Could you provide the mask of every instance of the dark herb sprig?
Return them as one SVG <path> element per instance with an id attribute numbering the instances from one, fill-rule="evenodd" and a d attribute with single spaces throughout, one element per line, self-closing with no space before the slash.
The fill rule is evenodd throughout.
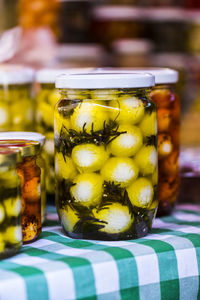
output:
<path id="1" fill-rule="evenodd" d="M 119 125 L 118 125 L 113 121 L 109 121 L 108 123 L 104 122 L 103 127 L 103 129 L 96 131 L 94 131 L 93 124 L 92 124 L 90 132 L 87 132 L 85 126 L 86 128 L 86 122 L 83 126 L 83 128 L 81 132 L 79 132 L 73 129 L 68 129 L 63 125 L 60 132 L 60 136 L 56 143 L 56 147 L 58 151 L 63 153 L 63 155 L 71 155 L 72 149 L 77 145 L 85 143 L 93 143 L 97 145 L 107 145 L 117 137 L 122 134 L 127 132 L 126 131 L 120 132 L 118 131 Z"/>

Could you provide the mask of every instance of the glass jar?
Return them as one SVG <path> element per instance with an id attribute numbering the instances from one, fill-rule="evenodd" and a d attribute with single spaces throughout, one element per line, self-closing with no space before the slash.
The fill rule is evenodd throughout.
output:
<path id="1" fill-rule="evenodd" d="M 32 87 L 33 77 L 34 73 L 32 69 L 28 68 L 18 65 L 12 65 L 2 64 L 0 67 L 0 131 L 4 131 L 19 130 L 29 131 L 33 129 L 34 125 L 33 119 L 34 115 L 34 103 L 31 98 L 32 94 Z"/>
<path id="2" fill-rule="evenodd" d="M 7 140 L 20 139 L 28 141 L 36 141 L 40 143 L 41 147 L 42 150 L 45 142 L 45 136 L 39 133 L 33 132 L 11 131 L 9 132 L 0 132 L 0 140 Z M 41 155 L 37 156 L 37 163 L 41 170 L 41 208 L 42 224 L 45 220 L 46 206 L 46 167 L 45 160 L 43 157 L 43 153 L 41 150 Z"/>
<path id="3" fill-rule="evenodd" d="M 39 235 L 41 231 L 41 170 L 38 164 L 37 160 L 39 156 L 40 150 L 40 143 L 31 141 L 14 139 L 16 140 L 0 140 L 0 148 L 7 147 L 12 148 L 16 148 L 20 150 L 22 158 L 22 162 L 17 165 L 17 173 L 21 180 L 21 193 L 22 215 L 22 233 L 23 243 L 29 243 L 34 241 Z"/>
<path id="4" fill-rule="evenodd" d="M 16 171 L 16 167 L 19 162 L 21 158 L 19 150 L 10 149 L 4 148 L 6 149 L 0 149 L 0 259 L 6 258 L 15 254 L 20 250 L 22 243 L 21 217 L 21 210 L 20 187 L 20 180 L 18 176 Z"/>
<path id="5" fill-rule="evenodd" d="M 130 5 L 98 5 L 93 8 L 92 13 L 92 20 L 91 31 L 95 42 L 103 44 L 105 47 L 110 48 L 111 44 L 114 40 L 132 38 L 136 38 L 143 37 L 144 28 L 142 20 L 143 20 L 143 11 L 138 7 L 134 7 Z"/>
<path id="6" fill-rule="evenodd" d="M 65 231 L 70 237 L 109 240 L 119 240 L 136 238 L 144 236 L 150 231 L 157 207 L 157 150 L 156 145 L 157 133 L 156 110 L 155 105 L 149 100 L 149 91 L 154 82 L 154 77 L 149 74 L 91 74 L 84 74 L 64 76 L 57 77 L 56 87 L 61 89 L 61 99 L 55 107 L 55 124 L 54 128 L 55 138 L 56 204 L 60 220 Z"/>
<path id="7" fill-rule="evenodd" d="M 180 184 L 179 165 L 179 149 L 180 119 L 180 101 L 179 96 L 175 93 L 174 86 L 178 79 L 178 72 L 171 69 L 161 69 L 149 70 L 155 77 L 155 82 L 156 84 L 150 95 L 152 100 L 156 103 L 158 111 L 158 168 L 159 172 L 158 187 L 159 202 L 158 213 L 159 216 L 171 214 L 178 196 L 179 184 Z"/>

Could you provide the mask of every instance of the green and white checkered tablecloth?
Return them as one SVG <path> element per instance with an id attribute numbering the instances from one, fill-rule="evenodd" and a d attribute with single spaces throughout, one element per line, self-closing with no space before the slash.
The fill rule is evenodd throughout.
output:
<path id="1" fill-rule="evenodd" d="M 143 239 L 116 242 L 76 240 L 66 237 L 63 233 L 54 213 L 49 214 L 48 226 L 44 227 L 40 239 L 29 245 L 24 246 L 20 254 L 0 262 L 0 300 L 39 300 L 89 299 L 110 300 L 114 299 L 149 300 L 174 300 L 178 299 L 187 300 L 200 299 L 200 206 L 192 205 L 182 205 L 177 208 L 172 216 L 155 220 L 152 233 Z"/>

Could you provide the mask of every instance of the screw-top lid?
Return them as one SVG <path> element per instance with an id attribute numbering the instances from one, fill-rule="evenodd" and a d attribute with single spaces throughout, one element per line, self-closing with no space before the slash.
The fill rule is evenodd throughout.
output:
<path id="1" fill-rule="evenodd" d="M 17 140 L 15 139 L 30 141 L 34 141 L 39 142 L 41 146 L 43 146 L 45 142 L 45 136 L 39 133 L 34 132 L 30 132 L 14 131 L 11 131 L 7 132 L 0 132 L 0 140 Z"/>
<path id="2" fill-rule="evenodd" d="M 111 73 L 102 71 L 102 73 L 96 73 L 78 74 L 62 75 L 57 77 L 56 82 L 56 88 L 83 89 L 102 89 L 123 88 L 141 88 L 150 87 L 154 86 L 155 81 L 153 75 L 145 73 L 124 73 L 126 72 L 120 73 Z"/>
<path id="3" fill-rule="evenodd" d="M 7 166 L 14 165 L 20 161 L 21 160 L 21 156 L 20 151 L 19 149 L 12 149 L 8 148 L 4 147 L 6 148 L 0 148 L 0 166 Z"/>
<path id="4" fill-rule="evenodd" d="M 81 68 L 57 69 L 44 68 L 36 72 L 36 81 L 40 83 L 50 83 L 55 84 L 56 77 L 62 74 L 80 73 L 84 73 L 88 72 L 93 69 L 91 68 Z"/>
<path id="5" fill-rule="evenodd" d="M 153 45 L 151 41 L 147 39 L 119 39 L 114 41 L 113 40 L 112 47 L 113 51 L 120 54 L 145 54 L 151 52 L 153 48 Z"/>
<path id="6" fill-rule="evenodd" d="M 9 139 L 2 140 L 1 138 L 0 143 L 0 148 L 3 149 L 1 148 L 19 149 L 22 157 L 34 156 L 39 154 L 40 148 L 40 143 L 35 141 L 30 141 L 19 139 L 7 140 Z"/>
<path id="7" fill-rule="evenodd" d="M 133 73 L 131 74 L 139 73 L 143 74 L 144 73 L 148 73 L 152 74 L 155 78 L 155 84 L 172 84 L 177 82 L 179 77 L 179 75 L 177 71 L 173 69 L 167 68 L 106 68 L 100 69 L 102 68 L 98 68 L 93 71 L 93 72 L 102 73 L 114 73 L 112 74 L 118 73 L 122 74 L 127 73 Z"/>
<path id="8" fill-rule="evenodd" d="M 101 46 L 102 45 L 90 43 L 92 44 L 85 44 L 72 43 L 68 44 L 62 44 L 57 47 L 57 57 L 61 59 L 77 59 L 75 60 L 88 59 L 93 60 L 100 59 L 104 53 L 103 47 Z"/>
<path id="9" fill-rule="evenodd" d="M 11 84 L 23 84 L 30 83 L 33 81 L 34 77 L 34 70 L 30 68 L 22 66 L 23 65 L 0 64 L 0 84 L 6 85 Z"/>

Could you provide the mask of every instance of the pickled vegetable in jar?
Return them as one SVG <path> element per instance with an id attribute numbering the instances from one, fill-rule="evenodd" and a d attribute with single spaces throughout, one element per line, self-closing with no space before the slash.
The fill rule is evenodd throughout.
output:
<path id="1" fill-rule="evenodd" d="M 156 103 L 158 111 L 158 168 L 159 172 L 158 185 L 159 204 L 158 211 L 158 215 L 167 215 L 171 213 L 177 200 L 180 182 L 179 165 L 179 154 L 180 114 L 180 100 L 174 89 L 174 85 L 178 80 L 178 72 L 171 69 L 158 68 L 158 69 L 148 71 L 155 76 L 155 81 L 156 85 L 153 89 L 150 95 L 152 100 Z"/>
<path id="2" fill-rule="evenodd" d="M 22 244 L 21 212 L 20 186 L 20 180 L 17 174 L 16 169 L 17 163 L 19 163 L 21 159 L 20 152 L 19 150 L 5 148 L 0 150 L 0 259 L 9 257 L 19 252 Z"/>
<path id="3" fill-rule="evenodd" d="M 23 243 L 29 243 L 34 241 L 39 235 L 41 231 L 41 170 L 37 162 L 39 156 L 40 150 L 40 143 L 31 141 L 15 139 L 16 140 L 0 140 L 0 148 L 8 147 L 12 149 L 16 148 L 20 150 L 22 158 L 22 162 L 17 165 L 17 173 L 21 180 L 21 194 L 22 216 L 22 233 Z"/>
<path id="4" fill-rule="evenodd" d="M 39 133 L 33 132 L 11 131 L 9 132 L 0 132 L 0 140 L 7 140 L 20 139 L 28 141 L 36 141 L 40 143 L 42 150 L 45 142 L 45 136 Z M 45 220 L 46 206 L 46 165 L 42 153 L 41 154 L 37 156 L 37 165 L 40 167 L 41 171 L 41 208 L 42 224 Z"/>
<path id="5" fill-rule="evenodd" d="M 34 125 L 34 103 L 32 97 L 32 85 L 34 72 L 32 69 L 18 65 L 11 65 L 1 64 L 0 67 L 0 131 L 4 131 L 19 130 L 29 131 L 33 129 Z"/>
<path id="6" fill-rule="evenodd" d="M 64 75 L 57 78 L 56 86 L 61 92 L 61 98 L 55 108 L 55 124 L 54 128 L 55 140 L 56 204 L 59 217 L 66 234 L 71 237 L 107 240 L 122 240 L 143 237 L 150 231 L 158 203 L 157 198 L 157 122 L 155 105 L 149 100 L 149 92 L 154 83 L 154 76 L 147 74 L 91 74 Z"/>

